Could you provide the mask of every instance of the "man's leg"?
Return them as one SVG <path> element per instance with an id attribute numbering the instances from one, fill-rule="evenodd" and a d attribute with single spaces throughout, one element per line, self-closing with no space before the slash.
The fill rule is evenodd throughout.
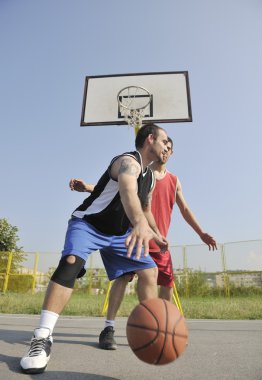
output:
<path id="1" fill-rule="evenodd" d="M 99 347 L 103 349 L 110 350 L 114 350 L 118 348 L 114 339 L 114 321 L 118 310 L 122 302 L 124 296 L 127 283 L 132 279 L 132 274 L 127 274 L 120 277 L 115 280 L 110 291 L 109 301 L 107 315 L 107 319 L 105 322 L 105 326 L 104 330 L 100 333 L 99 340 Z M 140 302 L 146 299 L 153 298 L 157 297 L 157 267 L 153 268 L 147 269 L 137 271 L 138 279 L 138 298 Z"/>
<path id="2" fill-rule="evenodd" d="M 160 287 L 159 292 L 159 297 L 163 299 L 165 299 L 171 302 L 172 302 L 173 292 L 174 279 L 173 270 L 173 266 L 170 252 L 168 251 L 164 253 L 160 252 L 150 252 L 151 256 L 158 268 L 158 276 L 157 283 Z"/>
<path id="3" fill-rule="evenodd" d="M 32 339 L 30 348 L 27 354 L 22 358 L 20 363 L 22 371 L 25 373 L 31 374 L 40 373 L 44 371 L 50 358 L 51 347 L 53 342 L 52 333 L 57 320 L 60 314 L 69 300 L 73 290 L 75 280 L 84 263 L 84 260 L 73 255 L 69 255 L 61 259 L 58 266 L 51 279 L 48 286 L 43 304 L 39 323 L 39 327 L 34 330 L 34 335 Z"/>
<path id="4" fill-rule="evenodd" d="M 137 271 L 138 279 L 137 290 L 139 302 L 143 302 L 142 301 L 147 299 L 156 298 L 157 296 L 157 281 L 158 271 L 157 267 L 153 267 L 155 268 L 151 268 Z"/>
<path id="5" fill-rule="evenodd" d="M 60 260 L 59 264 L 56 270 L 53 274 L 50 281 L 48 286 L 43 304 L 42 310 L 47 310 L 59 314 L 61 313 L 68 302 L 71 296 L 73 289 L 75 281 L 80 271 L 84 267 L 85 261 L 81 258 L 72 254 L 64 257 Z M 51 325 L 47 327 L 51 330 L 55 327 Z"/>
<path id="6" fill-rule="evenodd" d="M 121 304 L 124 297 L 125 291 L 127 285 L 130 280 L 130 276 L 128 274 L 127 276 L 123 276 L 115 280 L 110 291 L 109 301 L 107 313 L 107 317 L 106 315 L 107 320 L 114 320 L 116 316 L 118 310 Z"/>
<path id="7" fill-rule="evenodd" d="M 118 349 L 116 343 L 114 339 L 114 326 L 115 318 L 123 299 L 125 292 L 126 287 L 130 279 L 130 275 L 126 275 L 120 277 L 115 280 L 110 291 L 108 307 L 105 324 L 104 330 L 100 333 L 99 340 L 99 346 L 101 349 L 112 350 Z"/>
<path id="8" fill-rule="evenodd" d="M 68 302 L 71 296 L 73 289 L 65 287 L 50 280 L 46 293 L 42 308 L 42 310 L 48 310 L 53 312 L 59 314 L 61 313 Z"/>
<path id="9" fill-rule="evenodd" d="M 41 314 L 39 328 L 35 329 L 33 337 L 31 341 L 31 346 L 28 352 L 22 359 L 20 363 L 23 372 L 28 373 L 40 373 L 44 371 L 49 360 L 52 343 L 52 331 L 59 315 L 69 300 L 74 286 L 75 280 L 84 274 L 84 267 L 89 254 L 109 244 L 112 236 L 101 235 L 93 226 L 82 219 L 74 217 L 69 220 L 62 257 L 57 268 L 51 278 L 46 294 Z"/>
<path id="10" fill-rule="evenodd" d="M 159 297 L 161 298 L 169 301 L 172 302 L 173 291 L 173 287 L 171 288 L 164 286 L 160 286 L 159 293 Z"/>

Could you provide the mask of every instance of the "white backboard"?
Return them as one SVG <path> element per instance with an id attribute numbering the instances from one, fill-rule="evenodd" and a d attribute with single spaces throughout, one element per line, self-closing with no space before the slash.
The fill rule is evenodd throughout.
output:
<path id="1" fill-rule="evenodd" d="M 85 84 L 81 120 L 81 126 L 112 125 L 121 125 L 126 123 L 119 107 L 117 99 L 117 95 L 121 89 L 130 86 L 139 86 L 147 89 L 151 96 L 152 100 L 144 117 L 143 122 L 145 124 L 149 122 L 160 123 L 187 122 L 192 122 L 192 117 L 189 84 L 188 71 L 180 71 L 178 72 L 167 72 L 145 73 L 127 74 L 94 76 L 87 76 L 85 79 Z"/>

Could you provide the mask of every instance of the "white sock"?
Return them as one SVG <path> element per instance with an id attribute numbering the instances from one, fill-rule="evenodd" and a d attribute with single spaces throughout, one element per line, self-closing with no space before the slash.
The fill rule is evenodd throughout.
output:
<path id="1" fill-rule="evenodd" d="M 42 310 L 40 318 L 39 327 L 40 328 L 49 328 L 51 335 L 52 333 L 56 323 L 59 316 L 59 314 L 46 310 Z"/>
<path id="2" fill-rule="evenodd" d="M 109 326 L 114 327 L 115 323 L 115 321 L 113 320 L 105 320 L 105 328 Z"/>

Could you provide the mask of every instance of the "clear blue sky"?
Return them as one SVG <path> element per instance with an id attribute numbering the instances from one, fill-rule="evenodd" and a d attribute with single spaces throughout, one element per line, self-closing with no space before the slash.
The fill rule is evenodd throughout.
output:
<path id="1" fill-rule="evenodd" d="M 186 200 L 205 230 L 215 236 L 218 242 L 257 239 L 262 238 L 261 206 L 262 119 L 261 104 L 262 72 L 262 3 L 258 0 L 198 0 L 135 0 L 127 2 L 118 0 L 44 0 L 0 0 L 0 114 L 1 136 L 0 160 L 1 164 L 0 215 L 19 228 L 20 244 L 28 251 L 60 251 L 63 245 L 67 222 L 71 212 L 83 201 L 83 194 L 69 191 L 68 182 L 72 176 L 95 183 L 113 156 L 134 147 L 134 131 L 125 127 L 113 126 L 80 128 L 80 120 L 85 76 L 124 73 L 188 70 L 189 74 L 193 119 L 192 123 L 163 125 L 174 141 L 174 155 L 167 167 L 180 178 Z M 181 218 L 176 207 L 173 217 L 169 238 L 171 244 L 189 244 L 200 243 L 199 238 Z"/>

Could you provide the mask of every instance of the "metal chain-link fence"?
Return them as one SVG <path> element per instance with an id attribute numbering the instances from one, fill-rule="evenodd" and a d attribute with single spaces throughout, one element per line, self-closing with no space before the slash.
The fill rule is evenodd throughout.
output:
<path id="1" fill-rule="evenodd" d="M 179 294 L 187 296 L 196 295 L 201 289 L 201 294 L 222 294 L 228 296 L 239 289 L 245 290 L 262 291 L 262 240 L 234 242 L 219 244 L 217 251 L 209 251 L 207 245 L 170 246 L 176 284 Z M 36 292 L 45 290 L 50 278 L 60 259 L 60 254 L 56 252 L 52 253 L 48 252 L 23 253 L 23 261 L 15 266 L 14 253 L 10 252 L 0 252 L 0 291 L 5 292 L 9 291 L 16 292 Z M 109 284 L 99 252 L 93 253 L 87 263 L 87 274 L 76 282 L 75 288 L 86 290 L 88 293 L 105 294 Z M 136 282 L 130 283 L 127 292 L 135 292 Z"/>

